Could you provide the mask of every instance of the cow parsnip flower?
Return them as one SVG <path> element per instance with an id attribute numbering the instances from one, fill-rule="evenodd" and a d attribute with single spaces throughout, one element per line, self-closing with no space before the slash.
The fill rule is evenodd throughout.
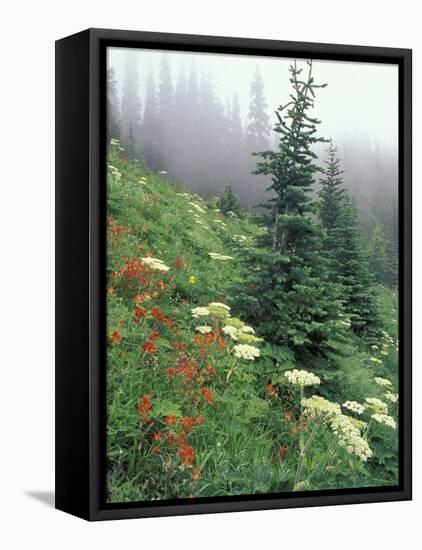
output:
<path id="1" fill-rule="evenodd" d="M 381 424 L 383 424 L 393 429 L 396 429 L 396 423 L 394 419 L 390 416 L 386 414 L 382 414 L 377 413 L 373 414 L 372 414 L 371 418 L 377 422 Z"/>
<path id="2" fill-rule="evenodd" d="M 234 258 L 230 256 L 226 255 L 224 255 L 217 253 L 213 253 L 211 252 L 207 254 L 212 258 L 212 259 L 220 261 L 226 261 L 233 260 Z"/>
<path id="3" fill-rule="evenodd" d="M 197 307 L 192 309 L 191 310 L 192 315 L 194 318 L 198 318 L 201 316 L 208 316 L 210 313 L 207 307 Z"/>
<path id="4" fill-rule="evenodd" d="M 233 341 L 237 341 L 238 339 L 238 332 L 236 328 L 230 325 L 227 325 L 222 328 L 222 332 L 226 335 L 230 336 L 230 337 Z"/>
<path id="5" fill-rule="evenodd" d="M 207 334 L 212 332 L 212 327 L 205 325 L 203 326 L 197 326 L 195 330 L 201 333 L 202 334 Z"/>
<path id="6" fill-rule="evenodd" d="M 368 409 L 374 413 L 381 414 L 388 414 L 388 407 L 386 403 L 377 398 L 371 398 L 371 397 L 365 399 L 365 408 Z"/>
<path id="7" fill-rule="evenodd" d="M 386 400 L 387 400 L 393 403 L 397 403 L 398 399 L 398 394 L 390 393 L 392 392 L 386 392 L 384 396 Z"/>
<path id="8" fill-rule="evenodd" d="M 359 429 L 348 416 L 342 414 L 332 416 L 330 422 L 330 426 L 334 434 L 338 440 L 339 446 L 345 449 L 350 454 L 357 456 L 362 462 L 366 462 L 373 454 L 366 440 L 362 436 Z"/>
<path id="9" fill-rule="evenodd" d="M 169 267 L 165 265 L 163 261 L 152 257 L 143 257 L 145 258 L 141 258 L 141 262 L 146 265 L 150 268 L 156 270 L 164 272 L 168 272 L 170 268 Z"/>
<path id="10" fill-rule="evenodd" d="M 236 357 L 252 361 L 256 358 L 260 357 L 260 350 L 253 346 L 245 344 L 239 344 L 233 347 L 233 352 Z"/>
<path id="11" fill-rule="evenodd" d="M 225 309 L 228 311 L 232 310 L 231 309 L 229 306 L 223 303 L 219 302 L 211 302 L 210 304 L 209 302 L 209 307 L 215 307 Z"/>
<path id="12" fill-rule="evenodd" d="M 341 414 L 341 408 L 339 404 L 329 401 L 323 397 L 316 395 L 310 396 L 312 397 L 302 399 L 301 404 L 303 408 L 304 415 L 309 418 L 319 418 L 325 421 L 330 420 L 334 416 Z"/>
<path id="13" fill-rule="evenodd" d="M 320 378 L 312 373 L 304 370 L 293 369 L 293 370 L 284 372 L 285 379 L 291 384 L 303 387 L 309 386 L 320 385 Z"/>
<path id="14" fill-rule="evenodd" d="M 244 326 L 240 329 L 241 331 L 241 332 L 249 334 L 255 334 L 255 329 L 254 331 L 253 327 L 248 326 Z"/>
<path id="15" fill-rule="evenodd" d="M 374 380 L 377 385 L 385 387 L 392 387 L 392 383 L 387 379 L 379 377 L 375 377 Z"/>
<path id="16" fill-rule="evenodd" d="M 365 406 L 355 401 L 345 401 L 342 406 L 347 409 L 359 415 L 363 414 L 365 410 Z"/>

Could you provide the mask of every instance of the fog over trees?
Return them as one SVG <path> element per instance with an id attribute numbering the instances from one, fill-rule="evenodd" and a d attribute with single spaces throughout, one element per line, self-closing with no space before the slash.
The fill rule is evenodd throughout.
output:
<path id="1" fill-rule="evenodd" d="M 152 171 L 164 170 L 172 180 L 180 181 L 204 197 L 220 196 L 230 183 L 242 206 L 253 213 L 254 207 L 266 199 L 271 181 L 267 174 L 255 174 L 257 158 L 253 153 L 277 149 L 277 135 L 273 130 L 277 122 L 276 109 L 289 95 L 288 59 L 150 51 L 116 48 L 108 51 L 108 137 L 118 139 L 130 160 L 136 159 Z M 382 247 L 388 257 L 397 249 L 398 233 L 397 227 L 398 151 L 397 71 L 395 67 L 367 64 L 314 61 L 314 72 L 317 79 L 328 84 L 319 95 L 320 99 L 314 115 L 321 120 L 321 134 L 327 139 L 332 139 L 341 167 L 344 185 L 356 202 L 361 228 L 370 250 L 378 252 L 376 262 L 382 262 Z M 327 143 L 317 143 L 312 147 L 318 157 L 317 164 L 323 168 L 327 158 Z M 324 173 L 314 175 L 317 182 L 313 193 L 317 193 Z M 373 270 L 384 273 L 383 269 L 374 265 Z"/>

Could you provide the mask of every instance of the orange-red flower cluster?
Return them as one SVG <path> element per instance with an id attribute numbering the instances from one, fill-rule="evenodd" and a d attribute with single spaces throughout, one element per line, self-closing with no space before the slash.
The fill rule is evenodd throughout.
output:
<path id="1" fill-rule="evenodd" d="M 109 216 L 107 219 L 108 223 L 108 227 L 110 232 L 113 237 L 119 236 L 125 233 L 132 233 L 132 231 L 130 228 L 126 228 L 117 224 L 116 220 L 113 216 Z"/>
<path id="2" fill-rule="evenodd" d="M 153 355 L 157 352 L 158 348 L 157 347 L 152 339 L 147 339 L 144 343 L 143 345 L 143 349 L 145 353 L 149 355 Z"/>
<path id="3" fill-rule="evenodd" d="M 175 260 L 175 267 L 178 269 L 183 269 L 185 265 L 185 264 L 182 258 L 178 257 L 176 257 Z"/>
<path id="4" fill-rule="evenodd" d="M 207 387 L 203 387 L 200 391 L 204 399 L 207 404 L 211 404 L 214 402 L 214 398 L 211 389 Z"/>
<path id="5" fill-rule="evenodd" d="M 121 340 L 121 337 L 118 331 L 114 331 L 111 336 L 110 338 L 111 342 L 115 344 L 119 344 Z"/>
<path id="6" fill-rule="evenodd" d="M 152 403 L 150 398 L 146 395 L 145 395 L 140 398 L 138 405 L 138 411 L 141 416 L 144 423 L 148 421 L 149 417 L 148 415 L 152 407 Z"/>
<path id="7" fill-rule="evenodd" d="M 192 446 L 185 445 L 181 445 L 179 449 L 179 453 L 180 459 L 183 465 L 184 464 L 190 466 L 193 462 L 195 458 L 195 452 Z"/>

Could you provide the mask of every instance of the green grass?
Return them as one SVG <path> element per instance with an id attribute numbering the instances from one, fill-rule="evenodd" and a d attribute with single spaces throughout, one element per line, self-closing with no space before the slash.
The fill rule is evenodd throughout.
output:
<path id="1" fill-rule="evenodd" d="M 282 372 L 295 367 L 291 352 L 284 348 L 273 348 L 265 343 L 254 343 L 260 350 L 260 357 L 252 361 L 235 358 L 232 339 L 220 331 L 227 321 L 221 308 L 208 317 L 193 319 L 191 309 L 214 301 L 232 305 L 229 290 L 243 285 L 240 267 L 243 248 L 253 246 L 255 238 L 263 232 L 250 216 L 238 217 L 224 215 L 216 210 L 216 201 L 205 201 L 159 174 L 150 174 L 111 151 L 108 169 L 108 300 L 107 425 L 108 501 L 113 502 L 233 495 L 292 491 L 298 460 L 300 439 L 309 437 L 311 422 L 300 431 L 298 390 L 283 382 Z M 306 454 L 300 488 L 309 489 L 370 486 L 395 484 L 397 477 L 397 432 L 388 427 L 372 423 L 368 441 L 375 455 L 365 464 L 339 447 L 332 456 L 327 452 L 335 442 L 327 426 L 322 424 Z M 380 288 L 379 293 L 386 333 L 376 350 L 365 350 L 354 337 L 333 372 L 321 368 L 321 387 L 304 389 L 307 395 L 317 393 L 339 403 L 352 399 L 362 402 L 367 397 L 383 397 L 383 390 L 374 383 L 374 376 L 387 377 L 397 389 L 397 298 L 391 290 Z M 170 269 L 166 272 L 145 267 L 140 259 L 148 256 L 156 257 Z M 205 324 L 212 326 L 212 335 L 207 337 L 198 333 L 196 327 Z M 209 253 L 230 256 L 226 261 L 211 258 Z M 396 405 L 390 405 L 390 415 L 396 416 Z M 238 317 L 233 308 L 230 316 Z M 191 427 L 188 419 L 196 419 Z"/>

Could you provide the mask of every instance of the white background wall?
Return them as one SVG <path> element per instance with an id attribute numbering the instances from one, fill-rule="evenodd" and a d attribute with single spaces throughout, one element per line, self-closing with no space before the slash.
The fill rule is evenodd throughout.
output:
<path id="1" fill-rule="evenodd" d="M 0 398 L 0 544 L 4 549 L 26 548 L 67 549 L 97 547 L 102 549 L 163 548 L 290 548 L 335 549 L 419 547 L 422 514 L 420 458 L 421 454 L 419 390 L 421 381 L 418 346 L 421 297 L 418 276 L 421 258 L 418 248 L 422 234 L 422 216 L 415 215 L 414 231 L 415 253 L 415 358 L 414 362 L 415 412 L 415 501 L 409 502 L 126 521 L 90 524 L 59 512 L 41 501 L 50 500 L 53 487 L 53 455 L 54 241 L 54 40 L 88 27 L 97 27 L 371 45 L 414 48 L 414 198 L 415 210 L 421 202 L 419 153 L 421 149 L 420 128 L 421 117 L 420 98 L 422 90 L 419 68 L 422 49 L 420 19 L 416 1 L 362 0 L 343 2 L 331 0 L 262 0 L 233 2 L 217 0 L 169 0 L 136 2 L 128 0 L 17 1 L 2 4 L 1 31 L 0 134 L 1 168 L 0 233 L 1 243 L 0 266 L 1 369 Z"/>

